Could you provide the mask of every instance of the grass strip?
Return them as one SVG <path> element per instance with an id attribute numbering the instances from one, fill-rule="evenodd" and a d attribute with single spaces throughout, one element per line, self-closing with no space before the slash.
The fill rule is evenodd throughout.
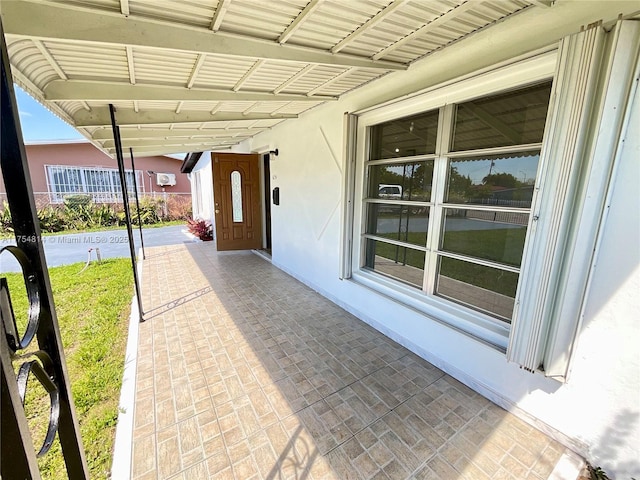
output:
<path id="1" fill-rule="evenodd" d="M 82 274 L 83 263 L 50 268 L 49 272 L 71 386 L 91 479 L 107 479 L 110 470 L 118 411 L 118 402 L 122 379 L 131 300 L 133 293 L 133 282 L 130 259 L 110 259 L 99 263 L 92 263 Z M 25 408 L 36 450 L 40 447 L 47 428 L 49 403 L 47 395 L 35 379 L 31 378 L 28 385 Z M 44 480 L 68 479 L 59 441 L 56 437 L 53 447 L 38 463 Z M 26 321 L 27 301 L 21 274 L 1 274 L 7 278 L 18 325 L 22 332 Z M 35 339 L 29 350 L 36 350 Z M 13 367 L 19 368 L 19 360 Z"/>

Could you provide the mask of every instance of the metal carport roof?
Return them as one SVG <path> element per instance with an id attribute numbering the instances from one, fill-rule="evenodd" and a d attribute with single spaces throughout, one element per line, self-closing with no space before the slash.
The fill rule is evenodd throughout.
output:
<path id="1" fill-rule="evenodd" d="M 113 156 L 115 152 L 108 107 L 110 103 L 116 106 L 124 152 L 132 148 L 137 156 L 224 149 L 342 95 L 392 71 L 406 69 L 417 59 L 528 8 L 548 8 L 551 0 L 225 0 L 1 0 L 2 18 L 15 81 L 36 99 L 75 128 L 99 148 Z"/>

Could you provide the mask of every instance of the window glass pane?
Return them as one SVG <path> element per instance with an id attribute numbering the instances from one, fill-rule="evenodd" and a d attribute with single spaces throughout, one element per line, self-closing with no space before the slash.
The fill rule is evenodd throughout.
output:
<path id="1" fill-rule="evenodd" d="M 539 159 L 539 152 L 535 151 L 506 155 L 482 156 L 451 159 L 449 163 L 447 187 L 445 194 L 445 202 L 450 203 L 492 205 L 526 208 L 531 206 L 533 192 Z"/>
<path id="2" fill-rule="evenodd" d="M 122 191 L 120 181 L 119 172 L 117 171 L 111 171 L 111 179 L 113 187 L 114 192 L 120 193 Z"/>
<path id="3" fill-rule="evenodd" d="M 424 270 L 425 252 L 420 251 L 381 242 L 375 240 L 367 239 L 366 244 L 366 262 L 365 266 L 377 272 L 405 282 L 422 289 Z"/>
<path id="4" fill-rule="evenodd" d="M 494 261 L 513 266 L 520 266 L 523 252 L 529 214 L 525 213 L 479 211 L 464 209 L 446 209 L 445 214 L 442 250 L 488 260 Z"/>
<path id="5" fill-rule="evenodd" d="M 238 223 L 243 222 L 242 201 L 241 175 L 239 171 L 233 171 L 231 174 L 231 184 L 232 206 L 232 210 L 233 222 Z"/>
<path id="6" fill-rule="evenodd" d="M 438 271 L 436 290 L 436 294 L 502 318 L 510 322 L 514 306 L 514 300 L 518 279 L 518 274 L 445 257 L 440 257 Z"/>
<path id="7" fill-rule="evenodd" d="M 379 159 L 394 158 L 435 153 L 438 119 L 438 110 L 430 112 L 423 113 L 409 117 L 397 119 L 374 126 L 370 129 L 371 139 L 371 150 L 370 159 Z"/>
<path id="8" fill-rule="evenodd" d="M 374 165 L 369 167 L 369 198 L 380 198 L 393 200 L 430 201 L 433 177 L 434 160 L 384 165 Z"/>
<path id="9" fill-rule="evenodd" d="M 419 245 L 424 247 L 426 243 L 427 230 L 429 218 L 429 207 L 424 206 L 410 205 L 369 204 L 367 217 L 368 221 L 368 226 L 367 233 L 409 243 Z"/>
<path id="10" fill-rule="evenodd" d="M 551 81 L 494 96 L 474 100 L 458 105 L 456 114 L 452 150 L 457 151 L 541 142 L 546 118 L 551 88 Z"/>

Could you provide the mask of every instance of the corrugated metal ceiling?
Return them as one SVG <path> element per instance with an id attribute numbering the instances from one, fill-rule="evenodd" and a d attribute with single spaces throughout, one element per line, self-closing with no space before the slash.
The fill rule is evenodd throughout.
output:
<path id="1" fill-rule="evenodd" d="M 226 148 L 273 126 L 395 70 L 408 68 L 413 61 L 535 4 L 544 9 L 544 0 L 243 0 L 15 0 L 2 2 L 3 25 L 16 83 L 65 120 L 103 150 L 114 155 L 107 104 L 115 104 L 125 150 L 131 147 L 139 154 L 157 154 Z"/>

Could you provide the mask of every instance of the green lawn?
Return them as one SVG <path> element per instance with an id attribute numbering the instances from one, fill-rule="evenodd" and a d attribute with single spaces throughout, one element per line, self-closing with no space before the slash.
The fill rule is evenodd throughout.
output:
<path id="1" fill-rule="evenodd" d="M 526 232 L 526 228 L 520 229 L 502 229 L 466 231 L 451 231 L 444 234 L 443 250 L 515 266 L 520 266 Z M 443 261 L 440 273 L 444 276 L 475 285 L 509 296 L 514 297 L 518 274 L 451 259 L 447 259 Z M 376 241 L 376 255 L 424 269 L 424 252 L 408 248 L 405 256 L 404 248 Z M 406 241 L 410 243 L 416 243 L 424 239 L 424 232 L 409 232 Z M 397 239 L 397 234 L 382 235 Z"/>
<path id="2" fill-rule="evenodd" d="M 130 259 L 110 259 L 98 264 L 92 264 L 82 273 L 83 264 L 49 268 L 54 298 L 72 389 L 91 478 L 96 479 L 107 479 L 111 463 L 113 444 L 118 413 L 118 403 L 123 371 L 131 299 L 133 294 L 133 282 Z M 32 379 L 29 384 L 25 409 L 38 450 L 44 436 L 48 414 L 48 398 L 37 382 Z M 66 473 L 59 443 L 57 438 L 52 449 L 38 462 L 44 479 L 67 479 Z M 7 277 L 14 307 L 20 326 L 25 324 L 26 301 L 21 274 L 2 274 Z"/>

